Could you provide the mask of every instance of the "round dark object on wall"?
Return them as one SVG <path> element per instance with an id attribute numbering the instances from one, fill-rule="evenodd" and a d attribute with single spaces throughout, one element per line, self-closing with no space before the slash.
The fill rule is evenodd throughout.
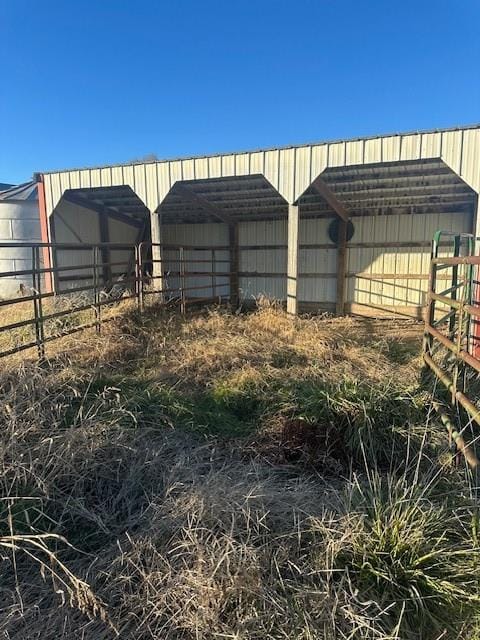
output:
<path id="1" fill-rule="evenodd" d="M 334 218 L 336 219 L 332 220 L 328 227 L 328 234 L 330 239 L 334 244 L 338 244 L 339 226 L 340 222 L 339 218 Z M 355 229 L 353 224 L 350 219 L 347 224 L 347 242 L 349 242 L 353 236 Z"/>

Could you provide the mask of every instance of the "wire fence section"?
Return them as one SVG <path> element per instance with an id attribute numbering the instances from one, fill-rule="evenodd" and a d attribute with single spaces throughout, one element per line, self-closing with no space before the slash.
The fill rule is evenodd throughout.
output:
<path id="1" fill-rule="evenodd" d="M 40 359 L 45 359 L 47 343 L 87 329 L 95 329 L 99 334 L 103 324 L 117 317 L 128 301 L 140 311 L 153 304 L 176 307 L 184 314 L 188 305 L 210 301 L 224 302 L 229 300 L 231 277 L 229 247 L 209 246 L 179 246 L 143 242 L 138 244 L 102 243 L 98 244 L 76 243 L 0 243 L 2 254 L 10 259 L 1 261 L 13 268 L 0 272 L 0 358 L 31 349 L 36 349 Z"/>

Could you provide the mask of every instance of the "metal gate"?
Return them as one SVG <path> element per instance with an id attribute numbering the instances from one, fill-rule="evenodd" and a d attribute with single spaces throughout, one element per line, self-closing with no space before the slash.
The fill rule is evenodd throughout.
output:
<path id="1" fill-rule="evenodd" d="M 442 409 L 442 404 L 435 399 L 434 406 L 442 415 L 442 419 L 449 430 L 451 439 L 464 454 L 471 467 L 479 465 L 474 446 L 477 436 L 474 427 L 480 425 L 480 408 L 477 401 L 480 396 L 480 367 L 478 336 L 480 305 L 477 297 L 480 256 L 475 255 L 476 239 L 472 234 L 457 234 L 440 231 L 434 235 L 432 247 L 423 351 L 423 358 L 426 364 L 435 374 L 443 389 L 454 415 L 453 421 Z"/>

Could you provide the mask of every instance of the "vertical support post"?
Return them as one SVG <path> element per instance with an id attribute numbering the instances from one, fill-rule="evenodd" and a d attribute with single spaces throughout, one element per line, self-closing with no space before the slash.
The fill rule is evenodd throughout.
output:
<path id="1" fill-rule="evenodd" d="M 345 313 L 345 303 L 346 281 L 347 249 L 346 250 L 347 236 L 347 228 L 348 222 L 342 218 L 338 218 L 337 260 L 337 270 L 336 293 L 336 316 L 343 316 Z"/>
<path id="2" fill-rule="evenodd" d="M 468 320 L 468 316 L 464 312 L 464 305 L 469 302 L 465 297 L 468 293 L 469 285 L 467 279 L 468 265 L 463 265 L 460 281 L 461 282 L 460 299 L 460 308 L 451 310 L 454 311 L 449 323 L 449 334 L 450 340 L 456 344 L 456 351 L 454 359 L 454 365 L 452 375 L 451 404 L 454 408 L 457 404 L 457 399 L 456 395 L 458 388 L 458 382 L 461 377 L 463 367 L 463 363 L 459 355 L 460 351 L 466 346 L 468 347 L 468 337 L 467 332 L 463 333 L 466 326 L 465 320 Z M 451 296 L 452 300 L 458 300 L 457 289 L 459 281 L 458 274 L 458 266 L 455 270 L 455 265 L 452 276 L 452 287 Z M 459 256 L 460 237 L 456 235 L 454 249 L 455 257 Z M 467 345 L 464 344 L 464 338 L 467 338 Z M 460 390 L 465 392 L 465 387 Z"/>
<path id="3" fill-rule="evenodd" d="M 298 262 L 299 240 L 299 205 L 288 204 L 288 234 L 287 243 L 288 247 L 287 252 L 287 312 L 293 315 L 297 315 L 298 311 Z"/>
<path id="4" fill-rule="evenodd" d="M 183 247 L 179 247 L 179 265 L 180 277 L 181 311 L 182 315 L 186 313 L 186 304 L 185 289 L 186 285 L 185 272 L 185 266 L 184 251 Z"/>
<path id="5" fill-rule="evenodd" d="M 103 212 L 98 214 L 99 216 L 99 223 L 100 241 L 102 244 L 100 254 L 101 256 L 103 285 L 105 286 L 112 281 L 112 272 L 110 264 L 110 257 L 111 253 L 109 247 L 107 246 L 110 240 L 108 221 L 108 216 Z"/>
<path id="6" fill-rule="evenodd" d="M 42 249 L 44 268 L 49 270 L 44 273 L 45 293 L 52 293 L 54 288 L 53 285 L 53 273 L 51 270 L 53 261 L 51 247 L 47 246 L 50 242 L 49 229 L 49 217 L 47 212 L 44 181 L 42 176 L 38 174 L 37 177 L 37 188 L 39 207 L 40 229 L 41 239 L 42 243 L 47 244 Z"/>
<path id="7" fill-rule="evenodd" d="M 164 286 L 162 261 L 161 232 L 161 222 L 160 213 L 150 212 L 151 235 L 152 267 L 152 280 L 154 285 L 154 289 L 158 289 L 163 292 L 159 294 L 161 303 L 164 299 Z"/>
<path id="8" fill-rule="evenodd" d="M 45 335 L 44 328 L 43 305 L 42 277 L 42 265 L 41 252 L 39 247 L 37 245 L 36 250 L 37 258 L 36 262 L 37 266 L 37 288 L 38 301 L 39 323 L 41 343 L 41 357 L 43 361 L 45 354 Z"/>
<path id="9" fill-rule="evenodd" d="M 472 220 L 472 234 L 476 237 L 474 238 L 480 239 L 480 194 L 477 193 L 475 200 L 475 202 Z M 476 256 L 479 253 L 478 248 L 479 250 L 478 243 L 476 243 L 475 252 Z"/>
<path id="10" fill-rule="evenodd" d="M 432 297 L 431 294 L 436 292 L 436 284 L 437 266 L 433 262 L 432 258 L 436 256 L 436 242 L 434 239 L 431 254 L 430 270 L 428 283 L 427 302 L 427 307 L 425 315 L 425 321 L 426 327 L 424 334 L 423 349 L 426 354 L 430 356 L 432 355 L 433 347 L 433 337 L 426 328 L 428 327 L 433 327 L 435 319 L 435 301 Z"/>
<path id="11" fill-rule="evenodd" d="M 45 356 L 45 351 L 43 325 L 43 321 L 41 299 L 41 286 L 40 281 L 41 277 L 40 268 L 40 250 L 38 245 L 32 245 L 32 279 L 33 299 L 35 326 L 36 341 L 39 361 L 42 361 Z"/>
<path id="12" fill-rule="evenodd" d="M 458 264 L 452 267 L 451 300 L 457 300 L 458 296 L 459 280 L 458 276 L 459 270 Z M 455 331 L 459 314 L 456 310 L 452 308 L 453 313 L 449 321 L 449 336 L 450 340 L 454 340 Z M 459 235 L 454 236 L 453 251 L 453 257 L 458 257 L 460 254 L 461 239 Z M 458 323 L 458 330 L 461 331 L 460 323 Z M 463 286 L 465 286 L 464 282 Z"/>
<path id="13" fill-rule="evenodd" d="M 239 305 L 239 234 L 238 223 L 230 223 L 228 228 L 229 232 L 229 241 L 230 263 L 229 273 L 230 301 L 232 309 L 237 309 Z"/>
<path id="14" fill-rule="evenodd" d="M 477 193 L 473 219 L 472 223 L 473 227 L 472 231 L 474 236 L 473 247 L 473 255 L 480 255 L 480 195 Z M 471 325 L 470 328 L 471 341 L 470 349 L 473 356 L 480 359 L 480 319 L 472 316 L 470 320 Z M 480 305 L 480 266 L 471 266 L 473 272 L 471 275 L 471 304 Z"/>
<path id="15" fill-rule="evenodd" d="M 92 249 L 93 277 L 94 301 L 94 308 L 96 327 L 96 331 L 99 335 L 101 332 L 101 317 L 100 290 L 98 280 L 98 272 L 99 254 L 98 247 L 94 246 Z"/>
<path id="16" fill-rule="evenodd" d="M 211 249 L 211 279 L 212 297 L 215 298 L 216 296 L 216 277 L 215 273 L 216 265 L 216 254 L 215 249 Z"/>
<path id="17" fill-rule="evenodd" d="M 143 275 L 143 270 L 142 253 L 143 245 L 144 244 L 140 243 L 135 246 L 135 291 L 137 299 L 137 304 L 138 310 L 141 314 L 144 308 L 143 301 L 143 286 L 144 282 Z"/>

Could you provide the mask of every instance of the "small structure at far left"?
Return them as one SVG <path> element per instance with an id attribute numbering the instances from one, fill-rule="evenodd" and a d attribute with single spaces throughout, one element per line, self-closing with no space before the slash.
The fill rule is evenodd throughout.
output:
<path id="1" fill-rule="evenodd" d="M 32 247 L 24 247 L 19 243 L 32 243 L 41 241 L 37 182 L 29 182 L 17 186 L 13 186 L 0 183 L 0 272 L 4 274 L 12 272 L 12 276 L 8 275 L 0 277 L 0 299 L 7 299 L 19 297 L 26 291 L 30 290 L 32 286 L 32 278 L 30 274 L 24 275 L 15 273 L 32 269 Z M 18 243 L 18 247 L 5 247 L 4 243 Z"/>

